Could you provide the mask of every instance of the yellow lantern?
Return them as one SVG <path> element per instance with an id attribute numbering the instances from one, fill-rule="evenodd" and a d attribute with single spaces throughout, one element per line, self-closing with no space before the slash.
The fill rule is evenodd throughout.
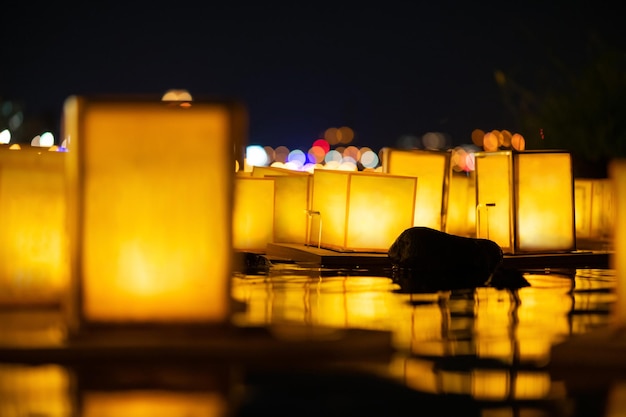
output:
<path id="1" fill-rule="evenodd" d="M 312 176 L 309 172 L 296 171 L 272 167 L 253 167 L 251 176 L 268 177 L 273 178 L 275 183 L 274 221 L 274 242 L 281 243 L 293 243 L 306 244 L 309 212 L 312 192 Z"/>
<path id="2" fill-rule="evenodd" d="M 396 175 L 417 177 L 416 199 L 413 225 L 429 227 L 438 230 L 443 231 L 445 227 L 444 223 L 445 219 L 444 215 L 447 203 L 447 190 L 450 173 L 450 152 L 419 150 L 406 150 L 387 148 L 382 149 L 382 162 L 383 172 Z"/>
<path id="3" fill-rule="evenodd" d="M 475 178 L 475 171 L 451 172 L 449 184 L 447 190 L 447 204 L 445 222 L 445 232 L 451 234 L 468 237 L 475 237 L 476 229 L 476 201 Z"/>
<path id="4" fill-rule="evenodd" d="M 235 177 L 233 223 L 233 246 L 235 250 L 259 253 L 265 253 L 268 243 L 273 242 L 274 222 L 275 178 L 265 177 L 251 177 Z"/>
<path id="5" fill-rule="evenodd" d="M 50 151 L 46 148 L 33 147 L 29 146 L 15 149 L 0 146 L 0 305 L 9 306 L 25 306 L 60 305 L 69 281 L 69 245 L 66 227 L 66 185 L 64 167 L 67 155 L 63 152 Z"/>
<path id="6" fill-rule="evenodd" d="M 615 211 L 616 215 L 615 222 L 615 227 L 613 237 L 613 244 L 614 254 L 611 258 L 611 267 L 616 271 L 616 292 L 617 298 L 613 312 L 614 320 L 620 333 L 619 337 L 615 339 L 615 343 L 623 343 L 624 333 L 626 330 L 626 158 L 616 158 L 609 162 L 609 175 L 611 188 L 614 195 Z"/>
<path id="7" fill-rule="evenodd" d="M 310 223 L 311 227 L 309 235 L 310 243 L 318 246 L 343 251 L 387 252 L 394 240 L 406 229 L 411 227 L 413 223 L 416 184 L 417 180 L 415 177 L 378 173 L 321 169 L 313 172 L 313 191 L 311 211 L 320 214 Z"/>
<path id="8" fill-rule="evenodd" d="M 568 151 L 527 151 L 521 152 L 511 151 L 479 152 L 475 153 L 476 186 L 476 237 L 490 239 L 499 244 L 505 253 L 571 251 L 576 249 L 574 210 L 574 183 L 572 169 L 571 156 Z"/>
<path id="9" fill-rule="evenodd" d="M 72 292 L 68 306 L 69 329 L 72 335 L 93 329 L 117 329 L 124 327 L 158 329 L 188 327 L 194 329 L 211 327 L 227 322 L 230 312 L 230 282 L 233 264 L 232 235 L 233 179 L 234 149 L 241 149 L 244 115 L 243 108 L 232 102 L 166 102 L 148 98 L 73 97 L 66 99 L 63 117 L 63 137 L 70 142 L 67 165 L 72 265 Z"/>
<path id="10" fill-rule="evenodd" d="M 614 212 L 613 196 L 610 179 L 604 178 L 574 178 L 575 192 L 575 212 L 576 238 L 579 245 L 581 241 L 588 241 L 589 243 L 609 241 L 613 234 Z"/>

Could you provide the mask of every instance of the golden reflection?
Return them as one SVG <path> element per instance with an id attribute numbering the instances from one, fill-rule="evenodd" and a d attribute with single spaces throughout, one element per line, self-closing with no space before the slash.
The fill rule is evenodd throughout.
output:
<path id="1" fill-rule="evenodd" d="M 60 346 L 66 341 L 66 324 L 62 313 L 57 309 L 30 309 L 0 310 L 0 346 L 10 346 L 23 347 Z"/>
<path id="2" fill-rule="evenodd" d="M 511 381 L 511 376 L 507 370 L 497 370 L 477 369 L 471 372 L 471 388 L 466 391 L 460 391 L 457 393 L 471 393 L 476 399 L 485 400 L 503 400 L 510 397 Z M 470 375 L 466 375 L 466 379 L 469 379 Z"/>
<path id="3" fill-rule="evenodd" d="M 33 416 L 64 417 L 75 415 L 72 400 L 72 379 L 69 372 L 63 367 L 56 365 L 36 365 L 0 364 L 0 416 Z"/>
<path id="4" fill-rule="evenodd" d="M 82 412 L 81 417 L 116 417 L 120 416 L 131 417 L 177 416 L 189 416 L 218 417 L 226 415 L 227 405 L 225 398 L 217 393 L 203 392 L 176 392 L 161 390 L 130 390 L 114 392 L 85 392 L 82 397 Z"/>

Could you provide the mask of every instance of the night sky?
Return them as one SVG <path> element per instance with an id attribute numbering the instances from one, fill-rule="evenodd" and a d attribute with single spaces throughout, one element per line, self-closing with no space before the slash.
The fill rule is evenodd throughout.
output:
<path id="1" fill-rule="evenodd" d="M 555 58 L 575 67 L 590 33 L 597 33 L 623 47 L 622 23 L 617 11 L 601 10 L 593 2 L 535 2 L 476 4 L 472 2 L 356 2 L 224 3 L 177 1 L 165 2 L 129 2 L 49 2 L 33 5 L 22 1 L 2 6 L 0 61 L 0 99 L 22 102 L 27 118 L 43 117 L 51 130 L 58 129 L 63 99 L 74 94 L 161 94 L 171 88 L 186 89 L 194 96 L 231 98 L 244 102 L 249 112 L 248 142 L 252 144 L 306 148 L 329 127 L 350 126 L 355 132 L 354 145 L 372 147 L 395 146 L 403 136 L 420 137 L 428 132 L 445 132 L 452 145 L 470 143 L 472 129 L 518 131 L 493 75 L 499 70 L 532 89 L 533 76 L 550 68 Z"/>

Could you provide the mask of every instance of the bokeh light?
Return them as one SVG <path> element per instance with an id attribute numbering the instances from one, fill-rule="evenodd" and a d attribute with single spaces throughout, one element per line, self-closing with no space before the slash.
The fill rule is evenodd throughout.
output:
<path id="1" fill-rule="evenodd" d="M 11 134 L 9 130 L 7 129 L 5 129 L 0 132 L 0 144 L 7 144 L 10 142 L 11 138 Z"/>
<path id="2" fill-rule="evenodd" d="M 265 148 L 259 145 L 251 145 L 246 148 L 246 161 L 248 165 L 253 166 L 267 166 L 269 163 L 268 156 Z"/>
<path id="3" fill-rule="evenodd" d="M 276 148 L 275 147 L 274 158 L 275 161 L 285 163 L 287 160 L 290 150 L 285 146 L 280 146 Z"/>
<path id="4" fill-rule="evenodd" d="M 309 162 L 316 163 L 320 163 L 324 161 L 324 158 L 326 154 L 326 151 L 321 146 L 315 145 L 309 149 L 307 158 Z"/>
<path id="5" fill-rule="evenodd" d="M 472 143 L 476 146 L 478 147 L 482 147 L 485 134 L 484 130 L 478 129 L 474 129 L 471 134 Z"/>
<path id="6" fill-rule="evenodd" d="M 438 132 L 429 132 L 424 134 L 422 138 L 422 143 L 424 148 L 432 150 L 438 150 L 443 149 L 446 145 L 446 138 L 442 133 Z"/>
<path id="7" fill-rule="evenodd" d="M 340 163 L 342 159 L 342 155 L 339 151 L 335 150 L 330 150 L 326 155 L 324 160 L 328 166 L 328 164 L 333 161 Z"/>
<path id="8" fill-rule="evenodd" d="M 379 158 L 377 154 L 371 150 L 366 150 L 366 151 L 362 153 L 360 163 L 366 168 L 375 168 L 378 166 L 379 162 Z"/>
<path id="9" fill-rule="evenodd" d="M 326 153 L 330 151 L 330 145 L 328 141 L 324 139 L 318 139 L 313 142 L 312 147 L 313 147 L 317 146 L 322 148 L 324 151 L 324 153 Z"/>
<path id="10" fill-rule="evenodd" d="M 304 153 L 304 152 L 298 149 L 291 151 L 288 155 L 286 163 L 286 165 L 291 166 L 296 166 L 299 168 L 298 169 L 304 166 L 304 165 L 307 161 L 307 157 Z"/>
<path id="11" fill-rule="evenodd" d="M 486 133 L 483 139 L 483 143 L 482 145 L 485 151 L 491 152 L 493 151 L 497 151 L 499 147 L 499 139 L 497 135 L 492 132 L 487 132 L 489 133 Z"/>
<path id="12" fill-rule="evenodd" d="M 525 150 L 525 140 L 522 135 L 521 135 L 517 133 L 512 135 L 511 139 L 511 143 L 512 147 L 516 150 L 521 151 Z"/>

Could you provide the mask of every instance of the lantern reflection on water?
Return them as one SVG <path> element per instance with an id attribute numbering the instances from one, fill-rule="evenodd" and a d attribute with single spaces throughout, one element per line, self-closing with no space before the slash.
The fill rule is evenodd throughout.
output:
<path id="1" fill-rule="evenodd" d="M 64 417 L 72 415 L 76 415 L 72 399 L 72 377 L 70 372 L 62 366 L 49 364 L 40 365 L 0 364 L 0 416 L 33 416 L 37 415 L 53 417 Z"/>

